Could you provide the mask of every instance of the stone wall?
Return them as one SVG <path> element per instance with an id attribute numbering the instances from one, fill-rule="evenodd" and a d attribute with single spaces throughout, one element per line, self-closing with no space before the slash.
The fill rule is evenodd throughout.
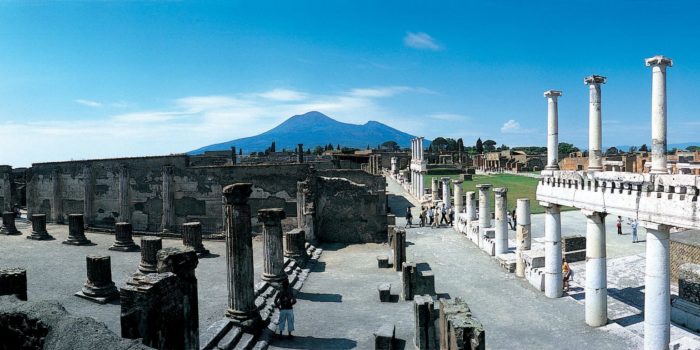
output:
<path id="1" fill-rule="evenodd" d="M 679 276 L 680 266 L 686 263 L 700 264 L 700 233 L 696 230 L 687 230 L 689 231 L 680 232 L 671 234 L 670 245 L 671 271 L 671 284 L 677 284 Z"/>

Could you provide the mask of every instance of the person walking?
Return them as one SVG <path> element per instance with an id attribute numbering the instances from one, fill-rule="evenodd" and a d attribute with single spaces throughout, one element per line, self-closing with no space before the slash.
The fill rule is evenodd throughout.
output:
<path id="1" fill-rule="evenodd" d="M 411 226 L 412 224 L 412 215 L 410 207 L 406 209 L 406 217 L 405 215 L 406 221 L 406 226 L 407 228 Z"/>
<path id="2" fill-rule="evenodd" d="M 441 213 L 440 226 L 441 226 L 443 222 L 447 225 L 449 224 L 448 221 L 447 217 L 448 215 L 447 210 L 444 204 L 443 204 L 441 208 Z"/>
<path id="3" fill-rule="evenodd" d="M 420 227 L 424 227 L 425 226 L 426 218 L 427 215 L 425 207 L 421 207 L 421 211 L 419 215 L 419 221 L 420 219 L 419 225 Z"/>
<path id="4" fill-rule="evenodd" d="M 455 214 L 454 207 L 450 207 L 449 212 L 449 225 L 452 226 L 453 226 L 454 216 Z"/>
<path id="5" fill-rule="evenodd" d="M 515 209 L 513 209 L 511 215 L 513 223 L 513 227 L 512 230 L 515 231 L 517 226 L 517 214 Z"/>
<path id="6" fill-rule="evenodd" d="M 428 212 L 429 224 L 431 226 L 433 225 L 434 217 L 434 211 L 432 206 L 428 208 Z"/>
<path id="7" fill-rule="evenodd" d="M 439 209 L 436 207 L 433 208 L 434 214 L 434 220 L 432 224 L 433 229 L 434 228 L 437 228 L 439 224 Z"/>
<path id="8" fill-rule="evenodd" d="M 631 226 L 632 236 L 632 241 L 633 243 L 637 243 L 638 241 L 638 230 L 637 232 L 638 226 L 638 221 L 635 219 L 630 219 L 629 223 L 627 223 Z"/>
<path id="9" fill-rule="evenodd" d="M 562 261 L 562 267 L 563 285 L 563 289 L 566 293 L 569 289 L 569 282 L 573 275 L 573 272 L 565 258 Z"/>
<path id="10" fill-rule="evenodd" d="M 622 228 L 621 230 L 622 224 L 622 220 L 621 216 L 618 216 L 617 218 L 616 225 L 617 229 L 617 233 L 618 235 L 622 235 Z"/>
<path id="11" fill-rule="evenodd" d="M 280 336 L 283 334 L 286 325 L 288 332 L 288 337 L 293 338 L 292 332 L 294 331 L 294 319 L 293 306 L 296 302 L 296 299 L 290 286 L 288 279 L 283 279 L 280 291 L 275 298 L 274 303 L 275 307 L 279 308 L 280 312 L 278 327 Z"/>

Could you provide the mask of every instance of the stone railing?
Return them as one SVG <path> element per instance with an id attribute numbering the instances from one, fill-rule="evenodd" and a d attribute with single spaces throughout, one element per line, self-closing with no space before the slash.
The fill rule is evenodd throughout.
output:
<path id="1" fill-rule="evenodd" d="M 697 204 L 698 190 L 700 186 L 700 176 L 686 175 L 647 174 L 616 172 L 595 172 L 546 170 L 541 172 L 541 178 L 537 188 L 537 197 L 539 201 L 632 218 L 643 221 L 685 228 L 700 229 L 700 209 Z"/>

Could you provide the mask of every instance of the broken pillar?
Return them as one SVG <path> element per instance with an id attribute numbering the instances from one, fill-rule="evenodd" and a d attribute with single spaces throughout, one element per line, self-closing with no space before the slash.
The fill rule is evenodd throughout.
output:
<path id="1" fill-rule="evenodd" d="M 261 321 L 260 314 L 256 311 L 255 298 L 253 262 L 251 219 L 250 207 L 248 200 L 252 192 L 252 183 L 238 183 L 224 187 L 223 191 L 225 226 L 228 293 L 228 308 L 225 315 L 231 319 L 235 325 L 247 331 L 256 333 Z"/>
<path id="2" fill-rule="evenodd" d="M 284 235 L 284 257 L 293 259 L 298 262 L 303 259 L 306 255 L 305 244 L 306 243 L 304 230 L 298 228 L 287 232 Z"/>
<path id="3" fill-rule="evenodd" d="M 182 234 L 183 244 L 185 247 L 193 249 L 196 253 L 198 257 L 201 257 L 209 255 L 210 251 L 204 248 L 202 241 L 202 226 L 200 222 L 191 222 L 182 224 Z"/>
<path id="4" fill-rule="evenodd" d="M 438 181 L 439 181 L 437 177 L 433 177 L 431 181 L 431 188 L 432 200 L 435 201 L 439 200 L 440 196 L 439 191 L 439 185 Z"/>
<path id="5" fill-rule="evenodd" d="M 115 223 L 115 241 L 112 246 L 108 248 L 109 250 L 126 252 L 139 251 L 140 247 L 134 243 L 132 235 L 133 235 L 132 225 L 129 223 L 123 222 Z"/>
<path id="6" fill-rule="evenodd" d="M 527 198 L 518 198 L 516 206 L 516 265 L 516 276 L 521 278 L 525 277 L 525 269 L 526 265 L 525 260 L 522 255 L 522 252 L 531 249 L 531 219 L 530 200 Z"/>
<path id="7" fill-rule="evenodd" d="M 507 201 L 507 188 L 494 188 L 495 198 L 495 255 L 504 254 L 508 253 L 508 234 Z"/>
<path id="8" fill-rule="evenodd" d="M 111 260 L 110 256 L 89 255 L 86 257 L 87 273 L 87 280 L 82 289 L 74 295 L 97 303 L 104 304 L 120 295 L 112 279 L 111 270 Z"/>
<path id="9" fill-rule="evenodd" d="M 449 209 L 452 205 L 451 201 L 450 186 L 451 188 L 450 183 L 451 179 L 448 177 L 444 177 L 442 178 L 443 186 L 443 201 L 446 209 Z"/>
<path id="10" fill-rule="evenodd" d="M 25 269 L 17 268 L 4 268 L 0 270 L 0 295 L 15 295 L 18 299 L 26 301 L 27 299 L 27 278 Z"/>
<path id="11" fill-rule="evenodd" d="M 382 283 L 378 285 L 378 289 L 380 302 L 389 302 L 391 298 L 391 293 L 390 295 L 391 288 L 391 284 L 389 283 Z"/>
<path id="12" fill-rule="evenodd" d="M 27 239 L 40 240 L 50 240 L 54 238 L 47 232 L 46 227 L 46 214 L 32 214 L 31 219 L 32 226 L 32 230 L 31 235 L 27 236 Z"/>
<path id="13" fill-rule="evenodd" d="M 158 262 L 157 257 L 158 251 L 162 249 L 162 239 L 157 237 L 142 237 L 141 242 L 141 260 L 139 264 L 137 273 L 144 274 L 157 273 L 157 264 Z"/>
<path id="14" fill-rule="evenodd" d="M 406 233 L 405 229 L 401 228 L 396 228 L 395 231 L 394 238 L 392 242 L 393 260 L 393 266 L 396 271 L 402 271 L 402 265 L 406 260 Z"/>
<path id="15" fill-rule="evenodd" d="M 19 235 L 22 233 L 16 229 L 15 220 L 16 213 L 7 211 L 2 213 L 2 225 L 0 228 L 0 234 L 11 235 Z"/>
<path id="16" fill-rule="evenodd" d="M 80 245 L 90 245 L 93 243 L 85 237 L 85 232 L 83 214 L 71 214 L 68 216 L 69 222 L 69 234 L 67 239 L 61 243 L 65 244 L 82 246 Z"/>
<path id="17" fill-rule="evenodd" d="M 414 296 L 414 290 L 416 274 L 416 263 L 404 262 L 402 265 L 402 298 L 406 301 L 413 300 Z"/>
<path id="18" fill-rule="evenodd" d="M 120 298 L 121 312 L 120 316 L 121 330 L 121 337 L 131 339 L 141 339 L 143 344 L 161 350 L 188 350 L 192 348 L 185 348 L 185 326 L 183 298 L 179 283 L 180 279 L 172 272 L 134 276 L 120 291 Z"/>
<path id="19" fill-rule="evenodd" d="M 198 264 L 198 260 L 197 253 L 192 250 L 181 250 L 177 248 L 166 248 L 158 251 L 158 273 L 174 273 L 178 278 L 178 284 L 182 297 L 183 316 L 184 322 L 184 349 L 199 349 L 199 331 L 198 298 L 197 279 L 195 274 L 195 270 Z"/>
<path id="20" fill-rule="evenodd" d="M 434 305 L 432 297 L 428 295 L 416 295 L 414 298 L 414 318 L 415 322 L 414 345 L 417 350 L 431 350 L 436 349 L 436 334 L 434 320 Z"/>
<path id="21" fill-rule="evenodd" d="M 462 187 L 463 181 L 457 179 L 452 181 L 454 186 L 454 197 L 455 213 L 459 213 L 463 212 L 464 208 L 463 202 Z"/>
<path id="22" fill-rule="evenodd" d="M 297 163 L 304 163 L 304 155 L 303 144 L 298 144 L 297 147 Z"/>
<path id="23" fill-rule="evenodd" d="M 281 220 L 287 217 L 282 208 L 269 208 L 258 210 L 258 220 L 262 222 L 263 240 L 263 254 L 264 266 L 261 278 L 274 286 L 279 287 L 283 280 L 287 280 L 287 275 L 284 270 L 284 263 Z"/>

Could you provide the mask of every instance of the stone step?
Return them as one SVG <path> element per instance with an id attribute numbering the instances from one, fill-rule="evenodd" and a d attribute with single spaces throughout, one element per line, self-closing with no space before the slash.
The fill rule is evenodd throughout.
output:
<path id="1" fill-rule="evenodd" d="M 216 348 L 219 342 L 227 333 L 233 326 L 232 322 L 228 319 L 223 319 L 216 322 L 209 326 L 206 331 L 202 332 L 200 335 L 200 350 L 211 350 Z"/>
<path id="2" fill-rule="evenodd" d="M 230 350 L 234 348 L 237 344 L 241 338 L 242 334 L 244 334 L 239 327 L 234 326 L 219 342 L 216 349 L 226 350 Z"/>
<path id="3" fill-rule="evenodd" d="M 255 344 L 255 340 L 253 335 L 249 333 L 243 333 L 243 334 L 238 342 L 235 347 L 234 350 L 248 350 L 252 349 Z"/>

